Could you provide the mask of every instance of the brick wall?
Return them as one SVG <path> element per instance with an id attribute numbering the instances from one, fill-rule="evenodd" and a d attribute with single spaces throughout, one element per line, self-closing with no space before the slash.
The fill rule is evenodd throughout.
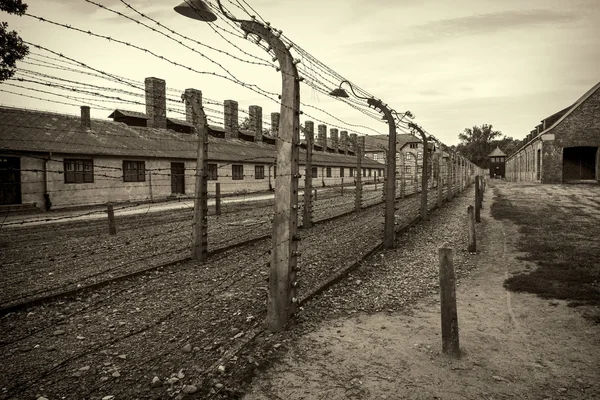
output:
<path id="1" fill-rule="evenodd" d="M 548 133 L 554 134 L 554 140 L 535 141 L 521 150 L 507 161 L 507 179 L 513 181 L 537 181 L 537 150 L 541 148 L 542 161 L 540 166 L 541 178 L 541 183 L 563 183 L 563 149 L 570 147 L 590 146 L 600 148 L 600 90 L 597 90 L 576 109 Z M 600 167 L 597 154 L 596 161 L 596 179 L 599 179 Z"/>

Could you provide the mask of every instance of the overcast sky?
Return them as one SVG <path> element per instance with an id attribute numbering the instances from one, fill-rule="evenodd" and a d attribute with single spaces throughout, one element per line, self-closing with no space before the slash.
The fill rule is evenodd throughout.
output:
<path id="1" fill-rule="evenodd" d="M 473 0 L 437 1 L 374 0 L 246 0 L 258 13 L 292 40 L 326 65 L 399 111 L 409 110 L 416 116 L 415 121 L 447 144 L 458 144 L 457 136 L 464 128 L 487 123 L 509 136 L 522 139 L 543 118 L 569 105 L 600 80 L 600 0 Z M 144 27 L 83 0 L 30 0 L 28 13 L 131 43 L 196 70 L 228 75 L 276 94 L 281 91 L 281 75 L 273 68 L 240 61 L 229 55 L 249 61 L 270 60 L 271 56 L 258 46 L 205 23 L 183 17 L 173 11 L 178 1 L 130 0 L 132 6 L 178 32 L 230 55 L 190 42 L 185 43 L 210 58 L 214 62 Z M 182 90 L 191 87 L 202 90 L 204 98 L 220 101 L 231 99 L 238 101 L 242 110 L 253 104 L 261 105 L 267 122 L 271 112 L 278 111 L 278 104 L 245 87 L 222 78 L 191 71 L 132 48 L 27 17 L 9 16 L 3 13 L 1 17 L 27 41 L 46 47 L 106 72 L 138 81 L 152 75 L 165 79 L 168 87 Z M 302 110 L 316 119 L 362 134 L 388 133 L 386 125 L 333 98 L 301 85 L 301 102 L 325 110 L 336 118 L 304 105 Z M 77 114 L 77 107 L 0 92 L 0 104 Z M 81 82 L 135 91 L 131 87 L 84 75 L 19 62 L 18 67 Z M 309 81 L 317 78 L 332 89 L 339 80 L 325 75 L 305 61 L 300 69 Z M 0 84 L 0 89 L 76 104 L 80 102 Z M 117 0 L 94 0 L 137 19 L 142 19 Z M 101 97 L 104 107 L 144 111 L 144 106 L 117 103 Z M 78 94 L 41 86 L 8 81 L 16 84 L 74 96 Z M 110 111 L 92 107 L 92 117 L 106 118 Z M 248 16 L 241 9 L 226 1 L 230 10 L 240 17 Z M 214 123 L 219 123 L 220 114 L 208 111 Z M 35 53 L 53 56 L 41 50 L 31 48 Z M 219 26 L 232 30 L 221 21 Z M 218 105 L 211 108 L 222 112 Z M 170 103 L 174 109 L 182 106 Z"/>

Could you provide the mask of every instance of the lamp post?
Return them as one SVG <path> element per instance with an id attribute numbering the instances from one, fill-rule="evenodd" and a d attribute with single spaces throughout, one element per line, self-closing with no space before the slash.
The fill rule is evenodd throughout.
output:
<path id="1" fill-rule="evenodd" d="M 389 139 L 387 157 L 387 169 L 385 187 L 385 215 L 384 236 L 383 243 L 385 248 L 394 248 L 395 230 L 395 184 L 396 162 L 396 123 L 394 115 L 399 116 L 396 112 L 385 104 L 380 100 L 373 97 L 363 97 L 355 93 L 352 85 L 349 81 L 345 80 L 340 83 L 339 87 L 328 93 L 332 96 L 336 97 L 349 98 L 348 93 L 342 87 L 343 83 L 347 83 L 355 97 L 367 101 L 368 105 L 383 114 L 383 119 L 388 122 L 389 132 Z M 413 115 L 407 110 L 400 120 L 405 116 L 413 119 Z"/>
<path id="2" fill-rule="evenodd" d="M 299 146 L 299 109 L 300 103 L 299 78 L 296 66 L 297 60 L 294 60 L 289 50 L 280 37 L 282 32 L 273 28 L 268 24 L 263 24 L 255 20 L 239 20 L 225 11 L 220 0 L 217 1 L 220 11 L 229 20 L 239 23 L 246 36 L 250 34 L 257 36 L 257 44 L 264 40 L 275 54 L 282 77 L 282 86 L 280 120 L 278 139 L 276 144 L 278 177 L 275 181 L 275 195 L 271 259 L 267 316 L 266 325 L 272 331 L 280 331 L 284 329 L 297 308 L 296 286 L 297 257 L 298 189 L 299 169 L 298 164 Z M 189 18 L 207 22 L 217 20 L 216 16 L 202 0 L 186 0 L 174 9 L 175 11 Z"/>

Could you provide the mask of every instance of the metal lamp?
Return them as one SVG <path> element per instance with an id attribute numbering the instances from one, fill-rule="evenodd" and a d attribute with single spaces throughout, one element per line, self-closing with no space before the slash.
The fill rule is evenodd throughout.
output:
<path id="1" fill-rule="evenodd" d="M 217 20 L 217 16 L 213 13 L 205 2 L 201 0 L 185 0 L 179 5 L 173 8 L 176 12 L 186 17 L 206 22 L 212 22 Z"/>

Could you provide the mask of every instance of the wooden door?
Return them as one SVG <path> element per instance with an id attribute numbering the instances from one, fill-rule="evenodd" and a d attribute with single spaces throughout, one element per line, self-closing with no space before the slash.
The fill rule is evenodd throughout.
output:
<path id="1" fill-rule="evenodd" d="M 20 157 L 4 157 L 0 156 L 0 205 L 21 204 L 21 192 L 20 169 Z"/>

